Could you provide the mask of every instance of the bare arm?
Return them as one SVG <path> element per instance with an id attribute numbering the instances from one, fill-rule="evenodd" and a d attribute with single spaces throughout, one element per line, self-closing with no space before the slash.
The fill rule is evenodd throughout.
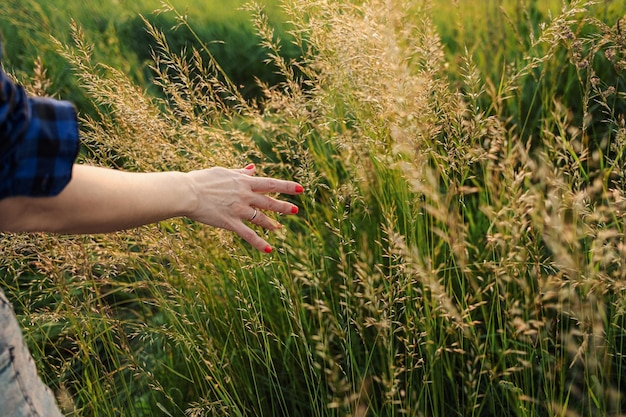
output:
<path id="1" fill-rule="evenodd" d="M 252 223 L 268 229 L 274 229 L 280 226 L 260 211 L 269 210 L 285 214 L 295 214 L 299 210 L 293 204 L 270 197 L 266 193 L 300 194 L 302 187 L 294 182 L 253 176 L 254 167 L 238 170 L 219 168 L 188 172 L 131 173 L 104 168 L 75 164 L 71 181 L 59 195 L 52 197 L 12 197 L 0 200 L 0 230 L 17 232 L 28 231 L 42 231 L 58 233 L 101 233 L 122 230 L 174 217 L 183 216 L 212 226 L 234 231 L 259 250 L 270 252 L 272 247 L 244 222 L 257 213 Z"/>

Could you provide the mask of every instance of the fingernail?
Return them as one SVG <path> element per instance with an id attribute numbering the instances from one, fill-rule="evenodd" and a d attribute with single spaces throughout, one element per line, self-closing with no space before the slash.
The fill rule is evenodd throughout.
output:
<path id="1" fill-rule="evenodd" d="M 292 214 L 297 214 L 299 210 L 297 206 L 292 206 L 291 211 Z"/>
<path id="2" fill-rule="evenodd" d="M 247 165 L 247 167 L 246 165 L 244 169 L 249 170 L 251 170 L 255 168 L 255 164 L 251 163 Z"/>
<path id="3" fill-rule="evenodd" d="M 304 189 L 301 185 L 297 184 L 299 185 L 296 185 L 295 190 L 296 193 L 301 193 L 305 190 Z"/>
<path id="4" fill-rule="evenodd" d="M 269 245 L 264 248 L 264 252 L 269 254 L 270 253 L 272 252 L 272 249 Z"/>

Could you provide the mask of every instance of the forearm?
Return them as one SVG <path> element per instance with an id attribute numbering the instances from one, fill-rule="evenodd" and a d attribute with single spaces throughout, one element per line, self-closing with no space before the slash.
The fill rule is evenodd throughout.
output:
<path id="1" fill-rule="evenodd" d="M 185 174 L 178 172 L 146 173 L 130 173 L 105 168 L 81 165 L 75 165 L 72 180 L 60 194 L 54 197 L 14 197 L 0 200 L 0 230 L 20 232 L 27 231 L 42 231 L 60 233 L 101 233 L 122 230 L 178 216 L 186 215 L 194 205 L 195 196 Z"/>

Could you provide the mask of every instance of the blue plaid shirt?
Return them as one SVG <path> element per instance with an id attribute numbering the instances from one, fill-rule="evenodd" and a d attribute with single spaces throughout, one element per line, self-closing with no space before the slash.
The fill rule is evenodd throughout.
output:
<path id="1" fill-rule="evenodd" d="M 11 196 L 52 196 L 60 193 L 70 180 L 73 164 L 78 152 L 79 144 L 78 122 L 75 108 L 70 102 L 28 96 L 22 87 L 12 82 L 0 67 L 0 199 Z"/>

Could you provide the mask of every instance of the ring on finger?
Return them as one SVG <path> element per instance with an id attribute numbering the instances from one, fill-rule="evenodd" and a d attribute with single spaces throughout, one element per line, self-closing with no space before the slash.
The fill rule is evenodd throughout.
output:
<path id="1" fill-rule="evenodd" d="M 258 213 L 258 211 L 255 207 L 254 209 L 254 212 L 252 216 L 250 217 L 248 221 L 251 221 L 255 219 Z"/>

